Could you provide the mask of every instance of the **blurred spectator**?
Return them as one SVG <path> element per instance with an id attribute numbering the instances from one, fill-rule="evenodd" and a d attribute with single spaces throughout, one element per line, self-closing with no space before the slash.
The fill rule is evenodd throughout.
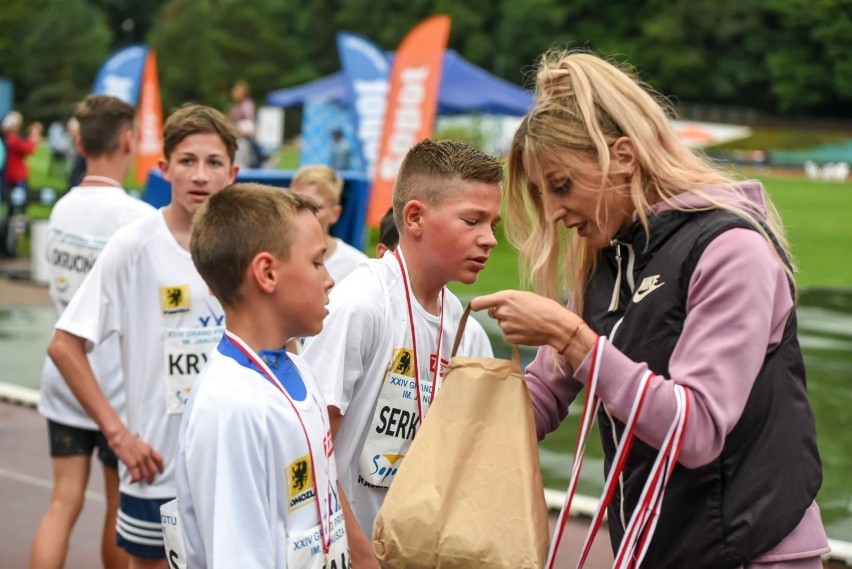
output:
<path id="1" fill-rule="evenodd" d="M 49 172 L 54 173 L 57 167 L 63 175 L 68 165 L 72 149 L 72 142 L 62 121 L 58 120 L 54 120 L 48 127 L 47 136 L 50 152 L 50 159 L 48 167 Z"/>
<path id="2" fill-rule="evenodd" d="M 351 166 L 352 148 L 350 143 L 343 135 L 341 130 L 337 129 L 332 132 L 331 162 L 330 167 L 337 171 L 348 170 Z"/>
<path id="3" fill-rule="evenodd" d="M 229 117 L 233 127 L 236 128 L 240 121 L 247 120 L 252 123 L 252 131 L 254 131 L 254 125 L 256 121 L 254 104 L 250 96 L 250 89 L 248 83 L 243 80 L 239 80 L 234 83 L 231 92 L 231 96 L 232 104 L 229 113 Z"/>
<path id="4" fill-rule="evenodd" d="M 28 175 L 28 170 L 26 162 L 27 157 L 35 151 L 42 137 L 43 125 L 39 122 L 33 123 L 28 127 L 26 137 L 19 136 L 23 123 L 23 117 L 18 111 L 12 111 L 3 118 L 0 127 L 6 148 L 7 158 L 5 177 L 6 185 L 10 188 L 18 186 L 27 187 Z"/>

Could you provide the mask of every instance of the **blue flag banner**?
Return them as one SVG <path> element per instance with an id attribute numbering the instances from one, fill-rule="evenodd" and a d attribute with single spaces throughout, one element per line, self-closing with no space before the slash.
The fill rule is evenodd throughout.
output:
<path id="1" fill-rule="evenodd" d="M 138 102 L 142 79 L 143 70 L 148 50 L 145 45 L 137 44 L 120 49 L 110 56 L 98 72 L 93 89 L 93 94 L 102 94 L 115 96 L 136 107 Z"/>
<path id="2" fill-rule="evenodd" d="M 337 44 L 351 103 L 357 118 L 357 133 L 358 147 L 369 177 L 372 179 L 379 150 L 389 86 L 390 63 L 384 52 L 372 41 L 355 33 L 344 32 L 337 34 Z"/>

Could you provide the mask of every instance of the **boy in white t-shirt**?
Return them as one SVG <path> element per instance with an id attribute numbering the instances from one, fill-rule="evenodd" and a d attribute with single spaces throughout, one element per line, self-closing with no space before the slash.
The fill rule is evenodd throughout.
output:
<path id="1" fill-rule="evenodd" d="M 379 238 L 376 247 L 375 258 L 381 258 L 388 252 L 393 252 L 396 248 L 399 242 L 399 233 L 395 224 L 393 212 L 393 206 L 386 213 L 380 221 L 379 228 Z M 466 335 L 470 335 L 471 349 L 471 353 L 478 354 L 486 354 L 493 353 L 493 349 L 489 338 L 484 328 L 471 314 L 468 318 L 465 330 Z"/>
<path id="2" fill-rule="evenodd" d="M 174 469 L 180 417 L 193 380 L 224 331 L 224 312 L 196 270 L 188 250 L 192 218 L 207 199 L 233 182 L 238 169 L 232 164 L 237 140 L 226 118 L 218 110 L 198 105 L 184 105 L 169 117 L 164 127 L 164 158 L 160 163 L 165 179 L 172 183 L 171 203 L 155 214 L 122 228 L 110 240 L 56 326 L 48 352 L 80 402 L 99 427 L 123 465 L 120 471 L 121 500 L 117 526 L 118 544 L 130 554 L 130 567 L 166 567 L 159 506 L 175 497 Z M 127 403 L 126 423 L 112 408 L 99 387 L 86 358 L 86 350 L 117 334 Z"/>
<path id="3" fill-rule="evenodd" d="M 368 258 L 364 253 L 340 239 L 330 235 L 330 228 L 341 217 L 342 209 L 340 204 L 343 187 L 343 181 L 332 168 L 322 165 L 313 165 L 300 168 L 296 173 L 291 183 L 291 191 L 307 196 L 312 199 L 317 207 L 317 216 L 322 226 L 326 236 L 327 251 L 325 261 L 327 269 L 335 283 L 339 283 L 342 279 L 354 270 L 357 265 Z"/>
<path id="4" fill-rule="evenodd" d="M 328 415 L 313 373 L 302 359 L 282 348 L 290 337 L 316 334 L 321 329 L 332 281 L 323 264 L 326 240 L 312 201 L 295 193 L 256 184 L 237 184 L 225 192 L 211 198 L 195 220 L 191 242 L 192 260 L 226 311 L 227 331 L 195 383 L 181 423 L 177 469 L 179 517 L 188 567 L 292 568 L 349 567 L 346 518 L 358 528 L 339 490 Z"/>
<path id="5" fill-rule="evenodd" d="M 47 254 L 50 280 L 49 291 L 57 316 L 61 315 L 112 234 L 124 225 L 154 213 L 154 207 L 126 194 L 121 182 L 125 177 L 133 161 L 135 144 L 134 129 L 135 109 L 120 99 L 105 95 L 90 95 L 77 106 L 74 115 L 79 124 L 79 150 L 87 160 L 86 175 L 79 186 L 73 188 L 54 205 L 48 224 Z M 82 508 L 91 465 L 91 454 L 96 447 L 104 468 L 106 506 L 101 545 L 102 564 L 107 568 L 127 567 L 127 554 L 116 545 L 116 517 L 119 501 L 119 483 L 117 459 L 97 425 L 86 413 L 50 359 L 45 359 L 38 410 L 47 419 L 54 484 L 49 507 L 42 520 L 33 543 L 30 562 L 33 567 L 63 567 L 72 530 Z M 107 400 L 119 416 L 124 416 L 125 401 L 118 350 L 118 336 L 111 336 L 89 354 L 89 363 Z"/>
<path id="6" fill-rule="evenodd" d="M 500 219 L 503 173 L 501 162 L 460 142 L 425 140 L 410 148 L 399 170 L 393 192 L 393 210 L 401 241 L 394 252 L 361 264 L 331 292 L 328 317 L 320 334 L 305 341 L 304 357 L 316 371 L 330 414 L 342 486 L 363 531 L 371 537 L 374 518 L 439 386 L 463 309 L 457 297 L 445 287 L 450 282 L 474 283 L 496 243 L 493 231 Z M 492 357 L 491 346 L 476 348 L 473 333 L 464 332 L 459 355 Z"/>

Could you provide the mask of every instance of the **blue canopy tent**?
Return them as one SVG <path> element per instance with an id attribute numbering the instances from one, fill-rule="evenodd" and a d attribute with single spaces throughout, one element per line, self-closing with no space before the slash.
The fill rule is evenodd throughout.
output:
<path id="1" fill-rule="evenodd" d="M 474 113 L 522 116 L 529 110 L 533 101 L 533 93 L 493 75 L 466 60 L 453 50 L 447 50 L 444 55 L 438 99 L 438 114 L 459 114 Z M 299 105 L 309 101 L 319 100 L 347 107 L 350 103 L 345 77 L 341 71 L 308 83 L 267 93 L 266 105 L 285 107 Z M 393 57 L 392 53 L 387 55 L 390 62 Z"/>
<path id="2" fill-rule="evenodd" d="M 471 114 L 483 114 L 523 116 L 532 105 L 533 93 L 497 77 L 467 61 L 453 50 L 447 50 L 444 55 L 438 99 L 438 113 L 446 115 Z M 349 92 L 343 72 L 339 72 L 304 84 L 270 92 L 266 97 L 266 105 L 285 107 L 307 105 L 333 107 L 325 112 L 338 113 L 334 118 L 325 118 L 326 122 L 314 129 L 316 136 L 305 134 L 303 122 L 302 163 L 322 163 L 315 159 L 316 154 L 308 152 L 312 159 L 306 159 L 306 147 L 316 146 L 326 148 L 330 127 L 346 120 L 354 121 Z M 369 191 L 369 179 L 363 172 L 353 171 L 339 172 L 345 183 L 343 193 L 343 214 L 331 232 L 358 248 L 364 248 L 365 222 Z M 242 170 L 238 176 L 239 181 L 257 181 L 273 185 L 288 186 L 295 172 L 272 170 Z M 160 201 L 168 201 L 166 191 L 160 191 Z M 161 177 L 156 175 L 151 177 L 157 183 L 164 183 Z M 343 130 L 351 134 L 353 129 L 351 125 Z M 394 53 L 387 53 L 390 62 Z"/>

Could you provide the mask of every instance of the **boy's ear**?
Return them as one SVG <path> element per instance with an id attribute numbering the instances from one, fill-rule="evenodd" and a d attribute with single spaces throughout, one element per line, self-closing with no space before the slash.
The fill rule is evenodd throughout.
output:
<path id="1" fill-rule="evenodd" d="M 425 211 L 425 205 L 418 200 L 411 200 L 404 205 L 403 212 L 403 228 L 405 233 L 415 236 L 419 236 L 422 234 L 423 218 Z"/>
<path id="2" fill-rule="evenodd" d="M 168 171 L 168 160 L 163 157 L 158 159 L 158 166 L 163 175 L 163 177 L 166 181 L 170 181 Z"/>
<path id="3" fill-rule="evenodd" d="M 342 207 L 339 203 L 331 209 L 330 221 L 330 225 L 335 224 L 339 219 L 342 213 Z"/>
<path id="4" fill-rule="evenodd" d="M 275 291 L 278 281 L 278 276 L 275 267 L 276 261 L 272 254 L 268 252 L 261 252 L 254 256 L 249 264 L 247 276 L 253 281 L 260 291 L 269 294 Z"/>
<path id="5" fill-rule="evenodd" d="M 610 148 L 610 170 L 611 174 L 632 176 L 636 169 L 636 161 L 635 148 L 631 139 L 626 136 L 622 136 L 613 143 Z"/>
<path id="6" fill-rule="evenodd" d="M 135 133 L 132 129 L 126 129 L 121 136 L 121 148 L 124 153 L 130 153 L 133 149 L 133 141 Z"/>

